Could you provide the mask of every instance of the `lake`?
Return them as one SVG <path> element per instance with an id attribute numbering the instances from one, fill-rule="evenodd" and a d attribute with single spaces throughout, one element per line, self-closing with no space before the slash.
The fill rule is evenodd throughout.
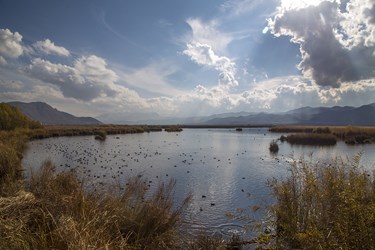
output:
<path id="1" fill-rule="evenodd" d="M 194 195 L 192 201 L 184 215 L 189 231 L 193 232 L 206 231 L 212 234 L 230 235 L 234 233 L 241 234 L 248 234 L 244 228 L 246 221 L 225 217 L 226 213 L 236 213 L 238 208 L 245 208 L 247 212 L 251 211 L 250 207 L 257 205 L 267 205 L 273 202 L 270 189 L 267 185 L 267 180 L 273 177 L 280 178 L 285 177 L 288 173 L 288 168 L 293 159 L 298 159 L 304 155 L 306 160 L 312 158 L 314 162 L 318 161 L 322 162 L 337 156 L 351 157 L 358 152 L 362 152 L 361 166 L 372 170 L 375 166 L 375 144 L 367 145 L 349 146 L 342 142 L 333 147 L 301 146 L 292 146 L 286 143 L 279 144 L 280 149 L 277 154 L 271 154 L 268 148 L 271 141 L 280 137 L 281 134 L 267 132 L 268 128 L 244 128 L 241 132 L 230 129 L 185 129 L 180 133 L 156 132 L 138 134 L 110 135 L 102 142 L 94 139 L 94 136 L 67 137 L 51 138 L 29 142 L 22 162 L 28 176 L 31 169 L 35 170 L 46 160 L 51 160 L 56 166 L 58 171 L 69 171 L 74 168 L 79 177 L 83 179 L 88 188 L 99 188 L 103 185 L 116 183 L 125 184 L 128 178 L 132 176 L 140 176 L 147 179 L 151 191 L 162 181 L 167 181 L 172 178 L 176 179 L 175 196 L 176 203 L 181 202 L 190 192 Z M 253 215 L 258 219 L 262 217 L 262 213 Z"/>

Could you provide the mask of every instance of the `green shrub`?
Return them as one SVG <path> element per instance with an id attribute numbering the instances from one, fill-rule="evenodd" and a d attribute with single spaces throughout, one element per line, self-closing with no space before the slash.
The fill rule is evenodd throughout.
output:
<path id="1" fill-rule="evenodd" d="M 40 123 L 32 120 L 27 117 L 17 108 L 5 103 L 0 103 L 0 130 L 13 130 L 17 128 L 40 128 L 42 127 Z"/>

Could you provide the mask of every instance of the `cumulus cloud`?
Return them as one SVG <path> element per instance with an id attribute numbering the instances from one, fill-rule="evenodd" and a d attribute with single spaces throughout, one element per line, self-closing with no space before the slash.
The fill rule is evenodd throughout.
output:
<path id="1" fill-rule="evenodd" d="M 37 41 L 37 42 L 33 44 L 33 47 L 42 52 L 46 54 L 53 54 L 66 57 L 70 55 L 70 53 L 66 48 L 59 46 L 55 45 L 50 39 L 46 39 L 43 41 Z"/>
<path id="2" fill-rule="evenodd" d="M 190 27 L 192 32 L 190 36 L 186 40 L 190 43 L 194 43 L 207 44 L 211 46 L 213 50 L 222 52 L 233 39 L 232 35 L 223 32 L 218 29 L 219 24 L 219 20 L 212 20 L 206 23 L 202 22 L 199 18 L 191 18 L 186 21 Z"/>
<path id="3" fill-rule="evenodd" d="M 8 29 L 0 29 L 0 63 L 4 64 L 6 63 L 6 59 L 4 58 L 17 58 L 23 54 L 22 37 L 18 32 L 12 32 Z"/>
<path id="4" fill-rule="evenodd" d="M 374 51 L 375 31 L 374 33 L 375 21 L 375 2 L 372 0 L 361 1 L 357 0 L 352 0 L 347 2 L 346 8 L 343 12 L 339 2 L 333 1 L 317 1 L 318 4 L 306 6 L 296 5 L 281 6 L 274 18 L 269 20 L 269 26 L 273 34 L 277 36 L 290 36 L 292 42 L 299 44 L 302 57 L 302 61 L 298 65 L 299 68 L 306 77 L 313 79 L 316 84 L 325 87 L 340 87 L 342 83 L 349 82 L 354 82 L 363 79 L 368 79 L 374 77 L 375 59 Z"/>
<path id="5" fill-rule="evenodd" d="M 223 87 L 229 88 L 230 87 L 237 86 L 238 82 L 235 77 L 236 71 L 235 63 L 230 59 L 228 57 L 216 55 L 210 45 L 206 44 L 202 44 L 197 42 L 198 43 L 191 43 L 187 44 L 187 49 L 182 52 L 191 58 L 195 62 L 200 65 L 204 65 L 215 69 L 220 72 L 219 77 L 219 85 Z"/>
<path id="6" fill-rule="evenodd" d="M 81 57 L 75 61 L 73 66 L 52 63 L 50 61 L 38 58 L 33 59 L 26 70 L 31 76 L 44 82 L 56 85 L 60 88 L 64 96 L 89 101 L 102 95 L 109 96 L 113 96 L 116 92 L 116 88 L 114 83 L 118 78 L 117 74 L 113 71 L 107 68 L 105 60 L 99 57 L 93 55 L 88 57 Z"/>

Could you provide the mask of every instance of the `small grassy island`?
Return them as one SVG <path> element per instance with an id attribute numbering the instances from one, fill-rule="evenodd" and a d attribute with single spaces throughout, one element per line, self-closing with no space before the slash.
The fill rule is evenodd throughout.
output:
<path id="1" fill-rule="evenodd" d="M 167 132 L 180 132 L 184 130 L 179 126 L 168 126 L 163 129 Z"/>
<path id="2" fill-rule="evenodd" d="M 327 126 L 323 127 L 319 126 L 275 126 L 270 128 L 270 132 L 285 133 L 289 133 L 289 135 L 280 137 L 280 141 L 286 141 L 292 144 L 317 145 L 335 145 L 338 140 L 343 140 L 347 144 L 351 145 L 360 144 L 375 143 L 375 127 L 335 126 Z"/>

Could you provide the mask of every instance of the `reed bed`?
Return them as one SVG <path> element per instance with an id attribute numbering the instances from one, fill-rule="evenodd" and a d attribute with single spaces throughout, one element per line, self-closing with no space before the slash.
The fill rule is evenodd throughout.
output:
<path id="1" fill-rule="evenodd" d="M 331 134 L 321 134 L 303 133 L 301 134 L 292 134 L 288 135 L 281 140 L 286 140 L 287 142 L 291 144 L 312 145 L 324 145 L 331 146 L 336 144 L 337 142 L 337 137 Z"/>
<path id="2" fill-rule="evenodd" d="M 138 178 L 130 181 L 126 187 L 117 191 L 89 192 L 83 190 L 82 185 L 72 172 L 55 174 L 53 165 L 47 161 L 38 172 L 33 174 L 30 181 L 26 182 L 25 190 L 21 190 L 14 196 L 0 199 L 0 240 L 0 249 L 176 249 L 181 243 L 176 233 L 181 219 L 181 214 L 189 202 L 190 195 L 176 209 L 173 200 L 173 189 L 175 184 L 173 180 L 166 184 L 162 183 L 150 198 L 145 198 L 146 191 L 144 182 Z"/>
<path id="3" fill-rule="evenodd" d="M 276 237 L 275 248 L 280 249 L 375 249 L 375 185 L 374 174 L 361 169 L 359 165 L 360 157 L 358 154 L 352 161 L 347 161 L 337 158 L 326 164 L 309 162 L 303 159 L 292 163 L 289 177 L 281 181 L 274 179 L 271 183 L 277 202 L 274 206 Z"/>
<path id="4" fill-rule="evenodd" d="M 33 130 L 30 135 L 31 139 L 40 139 L 52 137 L 67 136 L 77 136 L 94 135 L 98 135 L 98 133 L 104 133 L 108 135 L 120 134 L 141 133 L 148 132 L 161 131 L 161 126 L 151 126 L 141 125 L 143 126 L 135 125 L 80 125 L 82 126 L 76 125 L 50 125 L 43 128 L 44 129 L 39 129 Z"/>
<path id="5" fill-rule="evenodd" d="M 183 129 L 181 127 L 177 126 L 168 126 L 163 129 L 167 132 L 181 132 Z"/>
<path id="6" fill-rule="evenodd" d="M 375 127 L 342 126 L 323 126 L 325 127 L 317 126 L 275 126 L 270 128 L 270 132 L 285 133 L 294 133 L 317 134 L 330 136 L 332 135 L 339 139 L 345 141 L 345 143 L 353 145 L 357 144 L 374 143 L 375 141 Z"/>
<path id="7" fill-rule="evenodd" d="M 277 153 L 279 151 L 279 147 L 276 141 L 274 139 L 270 144 L 269 149 L 271 153 Z"/>

